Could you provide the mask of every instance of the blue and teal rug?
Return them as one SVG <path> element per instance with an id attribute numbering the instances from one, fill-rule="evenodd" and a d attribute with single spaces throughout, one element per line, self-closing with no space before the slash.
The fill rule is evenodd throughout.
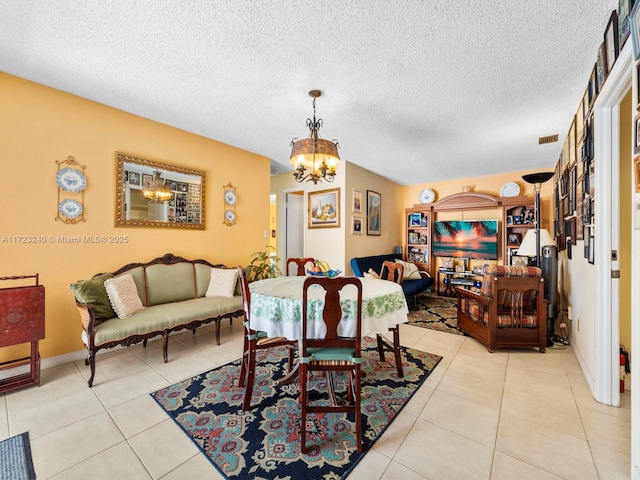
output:
<path id="1" fill-rule="evenodd" d="M 363 457 L 440 361 L 441 357 L 416 350 L 403 348 L 405 378 L 399 379 L 394 365 L 379 361 L 374 340 L 365 338 L 363 344 L 362 414 L 363 418 L 363 454 L 356 453 L 353 416 L 338 413 L 316 414 L 312 425 L 308 426 L 307 446 L 311 449 L 305 456 L 300 452 L 300 410 L 298 404 L 298 384 L 279 385 L 277 381 L 283 376 L 286 357 L 286 348 L 259 352 L 258 365 L 251 412 L 243 412 L 241 408 L 243 389 L 237 387 L 240 364 L 238 360 L 155 392 L 150 395 L 184 431 L 222 474 L 231 479 L 343 479 Z M 320 401 L 326 392 L 324 376 L 318 376 L 310 390 Z M 346 377 L 336 392 L 346 391 Z"/>

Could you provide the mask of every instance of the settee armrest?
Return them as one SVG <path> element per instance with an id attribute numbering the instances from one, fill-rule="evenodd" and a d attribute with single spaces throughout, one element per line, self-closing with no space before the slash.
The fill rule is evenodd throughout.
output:
<path id="1" fill-rule="evenodd" d="M 76 299 L 75 303 L 78 310 L 83 328 L 87 334 L 88 338 L 93 338 L 95 331 L 95 314 L 94 305 L 86 303 L 81 303 Z"/>
<path id="2" fill-rule="evenodd" d="M 494 302 L 492 298 L 470 290 L 466 289 L 462 287 L 457 287 L 456 285 L 455 290 L 459 299 L 464 298 L 473 300 L 479 303 L 484 305 L 488 305 Z"/>
<path id="3" fill-rule="evenodd" d="M 419 272 L 422 278 L 432 278 L 428 271 L 418 269 Z"/>

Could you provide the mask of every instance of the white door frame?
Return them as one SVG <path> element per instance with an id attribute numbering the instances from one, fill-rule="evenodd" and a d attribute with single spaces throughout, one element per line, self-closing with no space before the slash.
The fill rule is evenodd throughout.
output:
<path id="1" fill-rule="evenodd" d="M 596 235 L 595 239 L 595 289 L 597 293 L 595 301 L 595 361 L 594 396 L 597 401 L 616 406 L 620 406 L 619 379 L 619 279 L 612 279 L 611 270 L 619 270 L 619 260 L 612 260 L 611 250 L 619 251 L 619 227 L 620 207 L 619 203 L 620 159 L 620 104 L 631 87 L 633 66 L 631 45 L 627 42 L 616 62 L 594 106 L 594 128 L 595 188 L 596 195 L 595 210 Z"/>

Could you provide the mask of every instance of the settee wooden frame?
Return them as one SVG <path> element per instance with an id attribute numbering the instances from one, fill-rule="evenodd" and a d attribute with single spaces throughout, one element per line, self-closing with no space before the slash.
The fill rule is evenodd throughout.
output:
<path id="1" fill-rule="evenodd" d="M 494 276 L 490 297 L 461 287 L 456 287 L 457 299 L 457 328 L 461 331 L 468 334 L 486 346 L 489 352 L 493 352 L 497 348 L 512 348 L 533 347 L 544 353 L 546 349 L 546 318 L 547 306 L 544 297 L 544 281 L 542 277 L 518 277 Z M 537 327 L 516 326 L 508 327 L 499 327 L 497 322 L 498 314 L 498 294 L 499 290 L 507 290 L 515 293 L 536 290 L 535 311 L 537 315 Z M 467 300 L 476 301 L 480 307 L 479 319 L 474 320 L 470 314 L 464 311 L 462 303 Z M 523 312 L 522 306 L 513 305 L 514 314 L 522 316 Z M 487 326 L 482 320 L 484 310 L 488 312 Z"/>
<path id="2" fill-rule="evenodd" d="M 80 315 L 83 328 L 86 333 L 87 341 L 86 345 L 87 351 L 87 356 L 84 363 L 91 368 L 91 375 L 87 382 L 89 387 L 92 387 L 95 375 L 96 361 L 96 355 L 99 350 L 122 346 L 127 347 L 142 342 L 145 348 L 149 339 L 158 336 L 162 335 L 162 348 L 164 364 L 168 362 L 168 343 L 169 335 L 173 332 L 183 330 L 191 330 L 194 334 L 198 327 L 214 322 L 216 326 L 216 343 L 220 345 L 220 321 L 227 318 L 232 321 L 234 317 L 240 317 L 244 313 L 242 308 L 222 315 L 200 319 L 177 325 L 171 328 L 158 329 L 144 334 L 136 334 L 130 335 L 123 339 L 111 341 L 96 345 L 95 340 L 95 334 L 96 320 L 93 305 L 81 303 L 76 299 L 75 303 Z M 155 264 L 171 265 L 179 263 L 201 264 L 217 268 L 227 268 L 221 264 L 212 264 L 203 259 L 189 260 L 169 253 L 145 263 L 130 263 L 113 272 L 114 277 L 139 267 L 145 268 Z M 148 305 L 148 296 L 144 302 Z"/>

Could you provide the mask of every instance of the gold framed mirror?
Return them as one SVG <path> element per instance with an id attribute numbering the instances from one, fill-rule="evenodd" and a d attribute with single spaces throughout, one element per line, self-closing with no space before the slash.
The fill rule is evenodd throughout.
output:
<path id="1" fill-rule="evenodd" d="M 154 227 L 205 230 L 205 171 L 155 161 L 116 151 L 116 227 Z"/>

